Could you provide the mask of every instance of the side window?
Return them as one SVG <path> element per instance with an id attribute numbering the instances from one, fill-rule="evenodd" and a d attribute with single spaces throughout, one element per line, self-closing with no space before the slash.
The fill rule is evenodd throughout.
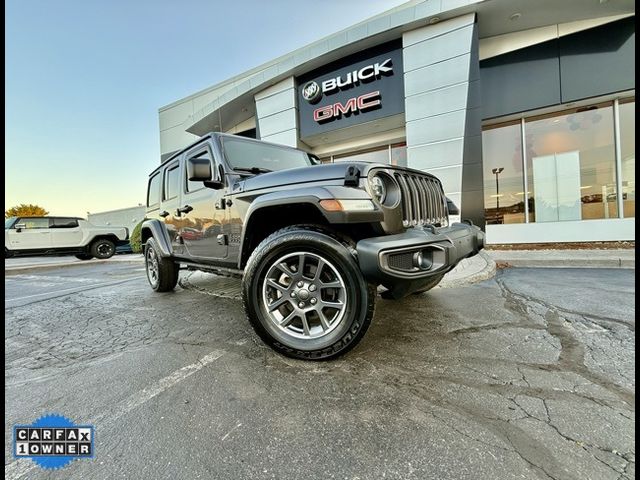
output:
<path id="1" fill-rule="evenodd" d="M 160 173 L 156 173 L 150 180 L 148 186 L 147 206 L 150 207 L 159 205 L 160 200 L 160 193 L 161 177 Z"/>
<path id="2" fill-rule="evenodd" d="M 186 161 L 185 163 L 185 172 L 186 188 L 187 192 L 193 192 L 204 188 L 203 182 L 199 181 L 188 181 L 188 171 L 186 167 Z M 211 155 L 208 149 L 203 151 L 202 151 L 195 155 L 187 157 L 190 158 L 207 159 L 211 163 L 213 169 L 213 165 Z"/>
<path id="3" fill-rule="evenodd" d="M 180 186 L 179 175 L 179 165 L 176 165 L 166 171 L 165 178 L 165 187 L 164 200 L 169 200 L 174 198 L 178 196 Z"/>
<path id="4" fill-rule="evenodd" d="M 50 219 L 51 223 L 49 228 L 73 228 L 78 227 L 78 223 L 77 219 L 71 218 L 54 218 Z"/>
<path id="5" fill-rule="evenodd" d="M 20 218 L 16 223 L 16 225 L 20 224 L 24 224 L 26 229 L 38 229 L 49 228 L 49 218 Z"/>

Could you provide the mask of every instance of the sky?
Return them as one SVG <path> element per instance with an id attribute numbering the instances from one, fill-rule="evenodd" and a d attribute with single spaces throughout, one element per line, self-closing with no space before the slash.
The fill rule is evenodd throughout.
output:
<path id="1" fill-rule="evenodd" d="M 400 4 L 406 0 L 244 0 L 56 0 L 6 0 L 5 8 L 5 208 L 22 203 L 39 204 L 53 215 L 78 216 L 137 205 L 144 202 L 147 176 L 160 160 L 158 117 L 159 108 Z"/>

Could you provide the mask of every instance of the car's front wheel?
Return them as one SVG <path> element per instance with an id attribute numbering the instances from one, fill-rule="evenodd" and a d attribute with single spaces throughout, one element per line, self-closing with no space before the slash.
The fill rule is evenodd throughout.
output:
<path id="1" fill-rule="evenodd" d="M 173 290 L 177 283 L 179 275 L 179 267 L 175 262 L 168 258 L 160 257 L 159 250 L 156 241 L 152 238 L 147 240 L 145 247 L 145 266 L 148 280 L 153 290 L 160 292 L 165 292 Z"/>
<path id="2" fill-rule="evenodd" d="M 111 257 L 115 254 L 115 244 L 111 240 L 105 239 L 99 239 L 94 241 L 91 247 L 90 252 L 92 256 L 98 259 L 107 259 Z"/>
<path id="3" fill-rule="evenodd" d="M 349 242 L 319 228 L 296 226 L 279 230 L 260 243 L 248 260 L 243 278 L 243 300 L 248 319 L 259 336 L 273 349 L 290 357 L 315 360 L 328 359 L 343 354 L 352 348 L 361 340 L 368 328 L 373 317 L 376 292 L 375 286 L 368 284 L 360 272 Z"/>

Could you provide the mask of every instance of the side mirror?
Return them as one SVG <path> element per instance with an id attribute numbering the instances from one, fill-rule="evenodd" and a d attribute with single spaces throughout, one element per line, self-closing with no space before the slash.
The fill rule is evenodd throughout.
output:
<path id="1" fill-rule="evenodd" d="M 20 224 L 16 224 L 14 227 L 18 233 L 19 232 L 23 231 L 21 230 L 26 228 L 26 224 L 22 223 L 18 223 Z"/>
<path id="2" fill-rule="evenodd" d="M 205 158 L 189 158 L 187 164 L 187 175 L 189 181 L 201 181 L 206 182 L 212 180 L 212 169 L 210 160 Z"/>
<path id="3" fill-rule="evenodd" d="M 205 187 L 210 188 L 215 190 L 219 190 L 224 188 L 224 182 L 215 180 L 208 180 L 203 182 L 205 186 Z"/>
<path id="4" fill-rule="evenodd" d="M 448 214 L 451 215 L 459 215 L 460 211 L 458 207 L 447 197 L 446 199 L 447 203 Z"/>

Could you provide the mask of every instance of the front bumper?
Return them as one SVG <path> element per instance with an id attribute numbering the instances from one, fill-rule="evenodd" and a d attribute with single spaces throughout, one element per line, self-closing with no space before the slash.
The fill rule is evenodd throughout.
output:
<path id="1" fill-rule="evenodd" d="M 370 238 L 359 241 L 356 246 L 360 268 L 367 281 L 385 286 L 394 298 L 399 298 L 421 289 L 435 277 L 450 271 L 463 259 L 477 254 L 484 246 L 484 233 L 475 225 L 464 223 L 455 223 L 446 228 L 425 227 L 414 227 L 400 234 Z"/>

